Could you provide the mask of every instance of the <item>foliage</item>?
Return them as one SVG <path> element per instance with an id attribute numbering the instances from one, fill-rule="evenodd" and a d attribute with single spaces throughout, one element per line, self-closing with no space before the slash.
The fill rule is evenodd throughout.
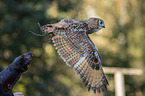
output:
<path id="1" fill-rule="evenodd" d="M 65 65 L 65 64 L 57 54 L 52 44 L 48 42 L 48 36 L 42 37 L 38 37 L 28 32 L 31 31 L 42 34 L 37 25 L 39 21 L 41 25 L 45 24 L 58 22 L 60 20 L 65 18 L 76 19 L 87 19 L 93 16 L 101 18 L 105 21 L 106 28 L 100 32 L 90 35 L 92 40 L 94 41 L 98 48 L 100 52 L 102 58 L 102 62 L 103 66 L 116 67 L 123 67 L 140 68 L 145 69 L 145 56 L 144 52 L 145 46 L 144 40 L 145 34 L 144 36 L 145 10 L 145 4 L 144 0 L 90 0 L 88 3 L 88 0 L 36 0 L 32 1 L 28 0 L 1 0 L 0 3 L 0 70 L 5 69 L 13 60 L 16 57 L 27 52 L 32 51 L 34 55 L 30 66 L 28 71 L 23 75 L 22 79 L 18 82 L 13 91 L 19 91 L 23 92 L 25 96 L 85 96 L 83 95 L 92 96 L 94 92 L 87 92 L 87 90 L 81 82 L 76 73 L 72 69 Z M 145 95 L 145 80 L 143 76 L 125 76 L 126 92 L 127 96 L 141 96 Z M 113 96 L 114 92 L 113 77 L 108 75 L 108 77 L 110 84 L 108 91 L 109 96 Z"/>

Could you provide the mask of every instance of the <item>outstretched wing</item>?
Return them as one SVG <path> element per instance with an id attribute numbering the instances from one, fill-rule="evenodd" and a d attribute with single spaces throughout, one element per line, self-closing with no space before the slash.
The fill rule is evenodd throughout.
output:
<path id="1" fill-rule="evenodd" d="M 84 23 L 76 24 L 73 23 L 72 25 L 68 25 L 70 26 L 66 29 L 68 30 L 64 32 L 64 29 L 60 35 L 61 31 L 60 29 L 56 29 L 55 32 L 59 30 L 59 34 L 54 34 L 57 35 L 53 37 L 52 40 L 54 44 L 55 47 L 56 45 L 57 52 L 66 63 L 69 66 L 73 66 L 74 64 L 74 71 L 75 71 L 79 74 L 85 85 L 85 87 L 86 85 L 89 91 L 91 87 L 93 89 L 94 93 L 96 93 L 96 89 L 100 94 L 100 91 L 105 89 L 106 88 L 108 84 L 107 80 L 104 75 L 97 48 L 96 47 L 93 43 L 89 38 L 85 31 L 87 30 L 84 28 L 87 28 L 85 24 L 84 26 Z"/>
<path id="2" fill-rule="evenodd" d="M 89 64 L 92 68 L 97 70 L 98 68 L 99 70 L 100 64 L 101 64 L 98 50 L 95 45 L 91 40 L 89 36 L 89 35 L 86 34 L 87 28 L 87 24 L 86 24 L 82 22 L 78 23 L 74 23 L 69 26 L 71 27 L 68 27 L 67 32 L 66 31 L 64 37 L 67 38 L 70 43 L 73 44 L 76 50 L 75 51 L 79 53 L 81 57 L 85 56 L 86 54 L 90 59 L 86 62 L 89 62 Z"/>

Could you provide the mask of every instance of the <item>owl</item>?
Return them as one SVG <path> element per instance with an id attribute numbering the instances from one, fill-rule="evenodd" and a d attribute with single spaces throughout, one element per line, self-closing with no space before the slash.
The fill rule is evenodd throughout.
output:
<path id="1" fill-rule="evenodd" d="M 100 93 L 102 91 L 106 90 L 108 85 L 109 85 L 107 80 L 105 76 L 103 71 L 102 66 L 100 59 L 100 56 L 98 50 L 96 46 L 90 38 L 88 34 L 91 34 L 98 31 L 103 28 L 105 28 L 104 22 L 102 19 L 96 18 L 91 18 L 87 20 L 86 20 L 64 19 L 57 23 L 53 24 L 49 24 L 42 26 L 40 26 L 40 29 L 45 33 L 43 34 L 48 34 L 50 38 L 54 44 L 55 48 L 57 51 L 57 52 L 67 65 L 71 67 L 73 66 L 73 70 L 76 71 L 77 74 L 79 74 L 82 81 L 86 87 L 87 87 L 88 91 L 92 88 L 93 92 L 96 93 L 96 91 Z"/>

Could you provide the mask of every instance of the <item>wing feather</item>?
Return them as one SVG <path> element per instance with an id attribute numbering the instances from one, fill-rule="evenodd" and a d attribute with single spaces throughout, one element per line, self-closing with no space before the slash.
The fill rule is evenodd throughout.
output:
<path id="1" fill-rule="evenodd" d="M 100 60 L 99 56 L 100 58 L 98 51 L 98 50 L 95 45 L 91 40 L 89 36 L 89 35 L 86 34 L 87 29 L 85 28 L 87 28 L 85 24 L 81 23 L 83 24 L 79 23 L 81 24 L 76 24 L 72 23 L 74 24 L 70 25 L 70 28 L 67 29 L 67 32 L 66 32 L 64 37 L 68 39 L 69 43 L 70 43 L 74 46 L 71 47 L 75 47 L 75 51 L 77 52 L 82 56 L 84 56 L 84 54 L 88 54 L 89 58 L 89 59 L 86 60 L 88 61 L 90 66 L 94 69 L 99 69 L 99 64 L 102 63 L 98 61 L 100 61 L 99 58 Z"/>
<path id="2" fill-rule="evenodd" d="M 76 22 L 71 24 L 72 21 L 68 21 L 68 18 L 67 20 L 63 20 L 59 25 L 61 25 L 62 28 L 64 23 L 65 25 L 65 29 L 57 29 L 57 28 L 53 30 L 55 35 L 52 39 L 52 41 L 54 44 L 55 48 L 60 56 L 66 63 L 69 66 L 74 66 L 73 69 L 73 70 L 77 72 L 77 74 L 80 74 L 80 77 L 85 85 L 88 89 L 89 92 L 90 88 L 94 91 L 94 93 L 104 91 L 108 84 L 107 80 L 104 74 L 102 67 L 98 50 L 94 43 L 92 42 L 90 38 L 86 33 L 86 24 L 76 21 Z M 69 25 L 66 24 L 69 23 Z"/>
<path id="3" fill-rule="evenodd" d="M 74 68 L 79 75 L 80 73 L 80 76 L 82 79 L 85 85 L 86 86 L 87 86 L 89 92 L 91 86 L 95 94 L 97 89 L 98 92 L 104 91 L 108 84 L 107 80 L 104 74 L 101 63 L 99 53 L 97 48 L 94 43 L 93 43 L 89 37 L 85 32 L 85 30 L 81 32 L 79 31 L 74 31 L 76 30 L 80 30 L 78 29 L 72 29 L 70 30 L 66 33 L 67 38 L 68 36 L 69 41 L 73 43 L 74 44 L 76 48 L 78 48 L 77 52 L 84 55 L 80 55 L 82 56 L 87 55 L 84 57 L 86 58 L 82 60 L 84 61 L 78 62 L 77 62 L 75 66 L 74 67 Z M 75 26 L 74 24 L 73 26 Z M 82 58 L 84 58 L 83 56 Z"/>
<path id="4" fill-rule="evenodd" d="M 52 40 L 54 44 L 55 47 L 56 45 L 57 52 L 66 63 L 68 66 L 72 66 L 78 62 L 80 58 L 79 54 L 75 51 L 74 52 L 74 48 L 72 47 L 70 47 L 70 44 L 69 46 L 67 41 L 63 36 L 57 35 L 58 36 L 54 36 L 52 39 Z"/>
<path id="5" fill-rule="evenodd" d="M 77 62 L 74 67 L 74 71 L 76 71 L 78 75 L 79 73 L 80 75 L 80 76 L 85 85 L 85 87 L 86 85 L 89 91 L 91 87 L 95 94 L 97 89 L 98 92 L 101 92 L 101 90 L 104 91 L 108 84 L 107 79 L 105 77 L 103 71 L 102 73 L 102 68 L 101 66 L 99 70 L 93 69 L 92 70 L 91 65 L 90 67 L 88 63 L 90 62 L 87 62 L 86 58 L 84 60 L 84 57 L 82 57 L 83 59 Z M 85 56 L 87 57 L 89 56 Z"/>

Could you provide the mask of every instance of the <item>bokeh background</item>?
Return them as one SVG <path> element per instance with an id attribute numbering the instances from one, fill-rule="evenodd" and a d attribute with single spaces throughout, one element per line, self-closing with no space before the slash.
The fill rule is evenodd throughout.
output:
<path id="1" fill-rule="evenodd" d="M 71 19 L 76 19 L 83 20 L 87 19 L 91 17 L 97 17 L 103 19 L 105 23 L 106 28 L 96 33 L 90 35 L 92 40 L 94 41 L 98 48 L 100 52 L 102 58 L 102 62 L 103 66 L 108 67 L 138 68 L 145 69 L 145 33 L 144 35 L 145 27 L 145 0 L 0 0 L 0 69 L 1 71 L 7 67 L 14 59 L 16 57 L 27 52 L 32 51 L 34 56 L 33 56 L 31 64 L 28 71 L 24 73 L 22 77 L 13 88 L 13 92 L 22 92 L 26 96 L 95 96 L 92 91 L 88 92 L 78 75 L 74 72 L 72 68 L 68 67 L 57 54 L 53 47 L 52 43 L 48 42 L 48 36 L 40 37 L 33 35 L 28 31 L 32 31 L 36 33 L 43 34 L 40 30 L 37 24 L 38 22 L 42 25 L 50 23 L 55 23 L 61 20 L 66 18 Z M 145 96 L 145 78 L 144 74 L 140 76 L 125 76 L 125 84 L 126 96 Z M 108 96 L 115 96 L 114 87 L 114 79 L 113 75 L 106 75 L 110 84 L 107 92 Z"/>

